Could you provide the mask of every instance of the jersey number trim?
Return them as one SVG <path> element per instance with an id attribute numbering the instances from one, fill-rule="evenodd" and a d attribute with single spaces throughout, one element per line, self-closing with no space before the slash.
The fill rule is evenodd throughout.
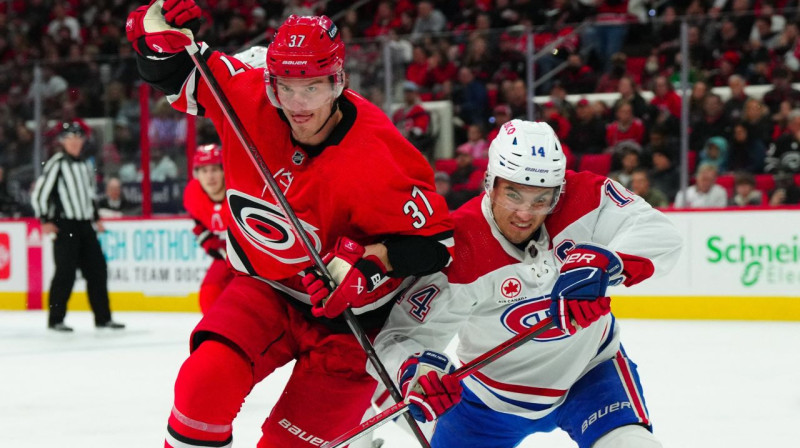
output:
<path id="1" fill-rule="evenodd" d="M 427 218 L 420 209 L 415 200 L 417 196 L 421 199 L 427 211 L 428 217 L 432 216 L 434 212 L 433 209 L 424 193 L 415 185 L 412 190 L 412 199 L 406 202 L 403 207 L 404 214 L 409 215 L 415 220 L 412 223 L 413 227 L 417 229 L 424 227 L 427 222 Z"/>
<path id="2" fill-rule="evenodd" d="M 624 207 L 634 201 L 634 199 L 624 194 L 618 190 L 614 184 L 610 181 L 606 181 L 604 188 L 605 193 L 619 208 Z"/>
<path id="3" fill-rule="evenodd" d="M 433 299 L 440 293 L 440 289 L 434 285 L 430 285 L 416 292 L 407 298 L 407 301 L 413 306 L 409 311 L 410 315 L 420 322 L 424 322 L 427 315 L 431 308 L 430 305 Z"/>

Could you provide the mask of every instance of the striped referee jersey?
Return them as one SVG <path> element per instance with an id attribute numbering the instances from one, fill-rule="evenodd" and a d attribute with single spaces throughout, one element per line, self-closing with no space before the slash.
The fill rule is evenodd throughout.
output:
<path id="1" fill-rule="evenodd" d="M 32 204 L 36 217 L 45 221 L 53 221 L 57 219 L 96 221 L 98 217 L 95 204 L 96 196 L 96 184 L 93 166 L 86 160 L 75 158 L 63 152 L 59 152 L 49 159 L 45 165 L 42 175 L 37 179 L 31 198 Z"/>

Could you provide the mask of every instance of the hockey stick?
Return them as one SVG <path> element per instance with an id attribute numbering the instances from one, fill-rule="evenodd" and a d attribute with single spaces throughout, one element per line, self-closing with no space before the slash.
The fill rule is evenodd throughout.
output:
<path id="1" fill-rule="evenodd" d="M 546 331 L 552 329 L 555 325 L 549 316 L 524 332 L 518 334 L 457 369 L 452 373 L 457 379 L 462 380 L 488 364 L 503 356 Z M 403 401 L 397 403 L 330 442 L 326 443 L 322 448 L 337 448 L 353 441 L 402 414 L 408 416 L 409 404 Z"/>
<path id="2" fill-rule="evenodd" d="M 321 257 L 314 246 L 287 200 L 281 191 L 271 172 L 262 157 L 218 83 L 205 60 L 200 54 L 197 43 L 193 42 L 185 48 L 203 78 L 243 147 L 247 149 L 248 155 L 268 187 L 269 191 L 280 209 L 290 222 L 292 230 L 301 243 L 306 253 L 313 261 L 322 274 L 330 280 L 331 284 L 335 285 L 331 275 Z M 343 312 L 343 317 L 377 372 L 382 382 L 397 403 L 403 402 L 403 398 L 377 355 L 373 346 L 365 332 L 358 322 L 352 310 L 348 308 Z M 428 441 L 416 421 L 410 415 L 406 414 L 406 420 L 420 444 L 425 448 L 430 448 Z"/>

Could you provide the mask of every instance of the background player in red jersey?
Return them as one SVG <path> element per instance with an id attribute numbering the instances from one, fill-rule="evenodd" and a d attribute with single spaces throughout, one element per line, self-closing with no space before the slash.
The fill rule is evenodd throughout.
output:
<path id="1" fill-rule="evenodd" d="M 302 283 L 303 273 L 312 264 L 281 210 L 274 203 L 262 179 L 187 53 L 201 11 L 192 0 L 157 0 L 132 12 L 125 26 L 137 55 L 141 78 L 166 93 L 174 109 L 211 118 L 222 140 L 228 219 L 228 261 L 241 275 L 236 275 L 192 333 L 191 354 L 178 373 L 166 447 L 230 446 L 233 420 L 253 386 L 281 366 L 296 360 L 288 385 L 263 426 L 259 448 L 319 446 L 360 422 L 377 383 L 365 372 L 366 356 L 339 313 L 350 306 L 367 333 L 373 334 L 381 327 L 394 303 L 396 293 L 411 283 L 415 276 L 438 271 L 451 260 L 453 226 L 444 199 L 435 194 L 433 172 L 421 154 L 403 138 L 381 110 L 344 86 L 344 46 L 336 26 L 326 17 L 289 17 L 277 32 L 267 52 L 266 69 L 254 67 L 199 42 L 200 53 L 226 95 L 316 249 L 326 256 L 338 288 L 331 292 L 324 287 L 309 295 Z M 310 275 L 307 284 L 319 286 Z"/>
<path id="2" fill-rule="evenodd" d="M 233 277 L 233 273 L 228 267 L 226 261 L 226 225 L 224 215 L 225 185 L 222 164 L 222 150 L 218 144 L 201 145 L 196 149 L 193 159 L 194 178 L 187 185 L 184 191 L 184 207 L 195 222 L 193 230 L 199 244 L 213 259 L 200 287 L 199 300 L 201 311 L 205 314 L 209 308 Z"/>

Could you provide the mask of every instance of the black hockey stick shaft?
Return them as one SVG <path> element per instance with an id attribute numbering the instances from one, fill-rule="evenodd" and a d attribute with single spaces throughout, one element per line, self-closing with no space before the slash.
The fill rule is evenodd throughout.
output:
<path id="1" fill-rule="evenodd" d="M 285 216 L 289 219 L 293 233 L 301 243 L 306 253 L 314 263 L 319 271 L 335 285 L 331 275 L 294 211 L 272 175 L 272 173 L 250 137 L 200 52 L 197 43 L 193 42 L 185 48 L 192 60 L 232 128 L 242 146 L 246 149 L 251 160 L 258 170 L 260 175 L 265 182 L 270 193 Z M 402 402 L 403 398 L 400 392 L 395 386 L 385 367 L 378 357 L 376 351 L 351 309 L 346 309 L 342 315 L 378 374 L 382 382 L 396 402 Z M 407 415 L 406 420 L 417 439 L 424 448 L 430 448 L 428 441 L 417 423 L 411 416 Z"/>
<path id="2" fill-rule="evenodd" d="M 488 364 L 503 356 L 534 338 L 551 329 L 555 326 L 552 318 L 548 317 L 523 332 L 518 334 L 457 369 L 452 373 L 457 379 L 462 380 Z M 408 403 L 403 401 L 397 403 L 330 442 L 324 445 L 324 448 L 337 448 L 353 441 L 388 422 L 392 419 L 401 414 L 408 416 Z"/>

